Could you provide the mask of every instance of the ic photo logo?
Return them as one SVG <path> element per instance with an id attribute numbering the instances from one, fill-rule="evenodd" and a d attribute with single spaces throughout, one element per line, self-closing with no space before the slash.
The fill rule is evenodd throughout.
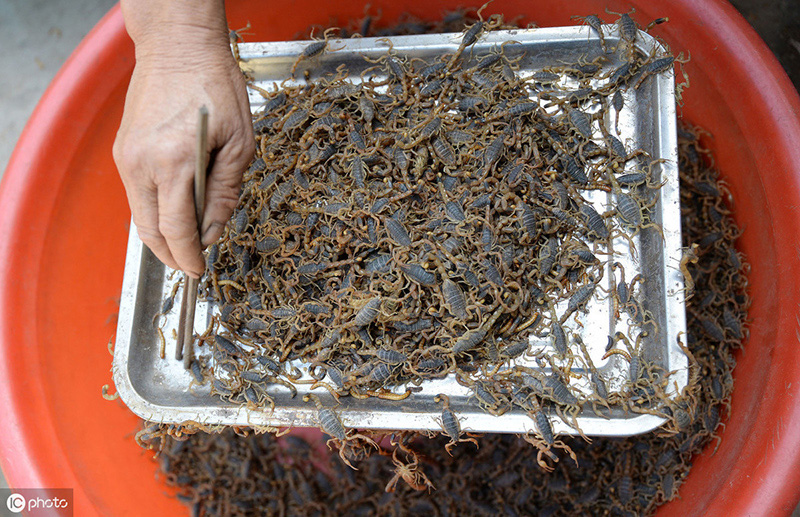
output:
<path id="1" fill-rule="evenodd" d="M 27 517 L 74 517 L 73 504 L 73 490 L 62 488 L 38 488 L 34 489 L 28 488 L 0 488 L 0 517 L 14 517 L 18 515 L 23 515 Z M 5 500 L 5 507 L 2 505 Z"/>
<path id="2" fill-rule="evenodd" d="M 17 493 L 13 493 L 8 496 L 6 503 L 8 510 L 14 513 L 19 513 L 23 511 L 25 507 L 26 503 L 25 497 Z"/>

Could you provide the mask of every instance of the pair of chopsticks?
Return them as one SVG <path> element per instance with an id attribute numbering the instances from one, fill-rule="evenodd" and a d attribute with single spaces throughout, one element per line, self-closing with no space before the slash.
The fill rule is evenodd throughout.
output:
<path id="1" fill-rule="evenodd" d="M 180 308 L 178 334 L 175 355 L 176 360 L 183 360 L 184 368 L 189 369 L 193 359 L 192 346 L 194 339 L 194 326 L 195 310 L 199 280 L 184 273 L 184 290 Z M 206 184 L 208 161 L 208 109 L 203 105 L 199 110 L 196 156 L 194 179 L 194 201 L 198 228 L 202 236 L 201 226 L 205 205 Z"/>

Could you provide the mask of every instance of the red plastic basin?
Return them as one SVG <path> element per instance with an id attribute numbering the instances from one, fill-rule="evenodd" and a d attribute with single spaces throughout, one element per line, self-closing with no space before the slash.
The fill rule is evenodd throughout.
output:
<path id="1" fill-rule="evenodd" d="M 107 402 L 100 397 L 100 386 L 110 382 L 111 358 L 104 345 L 113 334 L 123 271 L 129 213 L 124 192 L 110 154 L 133 64 L 133 49 L 117 7 L 105 17 L 77 49 L 48 89 L 23 133 L 0 186 L 0 405 L 0 463 L 12 487 L 74 487 L 76 515 L 170 515 L 184 510 L 154 476 L 155 464 L 131 440 L 137 420 L 120 402 Z M 746 229 L 740 245 L 752 264 L 751 338 L 735 372 L 733 410 L 717 453 L 699 456 L 677 500 L 662 508 L 661 514 L 764 515 L 790 514 L 800 495 L 800 352 L 796 314 L 800 301 L 798 248 L 800 237 L 800 99 L 770 51 L 729 4 L 717 1 L 630 2 L 496 0 L 487 11 L 519 15 L 547 26 L 569 25 L 571 14 L 602 13 L 605 7 L 622 13 L 634 5 L 640 22 L 668 15 L 670 22 L 653 30 L 677 51 L 690 51 L 693 60 L 685 66 L 692 80 L 681 114 L 711 132 L 710 146 L 735 198 L 737 221 Z M 228 5 L 230 26 L 237 29 L 251 22 L 249 41 L 291 39 L 305 26 L 360 17 L 363 3 L 298 0 L 290 2 L 231 1 Z M 403 10 L 432 19 L 463 0 L 436 0 L 397 2 L 372 0 L 373 11 L 381 7 L 385 23 L 395 20 Z"/>

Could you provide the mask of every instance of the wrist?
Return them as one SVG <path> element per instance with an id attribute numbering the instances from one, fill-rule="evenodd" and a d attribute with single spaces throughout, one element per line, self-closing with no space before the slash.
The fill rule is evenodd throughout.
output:
<path id="1" fill-rule="evenodd" d="M 238 69 L 227 40 L 220 41 L 198 37 L 196 38 L 188 38 L 178 42 L 171 40 L 160 41 L 152 40 L 136 45 L 136 69 L 142 71 L 170 72 L 199 70 L 206 74 L 211 74 L 217 72 L 227 72 L 231 69 Z"/>
<path id="2" fill-rule="evenodd" d="M 230 54 L 227 26 L 223 0 L 153 0 L 146 2 L 139 0 L 122 0 L 121 5 L 127 31 L 134 43 L 137 62 L 168 55 L 174 59 L 175 54 L 191 58 L 193 54 L 204 54 L 211 50 L 224 50 Z"/>

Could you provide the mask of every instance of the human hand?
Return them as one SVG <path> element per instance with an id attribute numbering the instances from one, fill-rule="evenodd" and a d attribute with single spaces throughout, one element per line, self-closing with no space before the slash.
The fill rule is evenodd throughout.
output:
<path id="1" fill-rule="evenodd" d="M 142 241 L 168 266 L 183 270 L 193 277 L 201 276 L 205 268 L 201 249 L 219 238 L 238 201 L 243 171 L 252 159 L 255 149 L 250 112 L 244 79 L 230 51 L 226 32 L 214 31 L 214 37 L 186 37 L 154 45 L 152 40 L 136 44 L 137 61 L 127 94 L 122 122 L 113 149 L 113 155 L 126 190 L 133 218 Z M 209 160 L 205 213 L 199 227 L 195 215 L 193 187 L 197 132 L 197 112 L 204 104 L 209 110 L 208 142 Z"/>

